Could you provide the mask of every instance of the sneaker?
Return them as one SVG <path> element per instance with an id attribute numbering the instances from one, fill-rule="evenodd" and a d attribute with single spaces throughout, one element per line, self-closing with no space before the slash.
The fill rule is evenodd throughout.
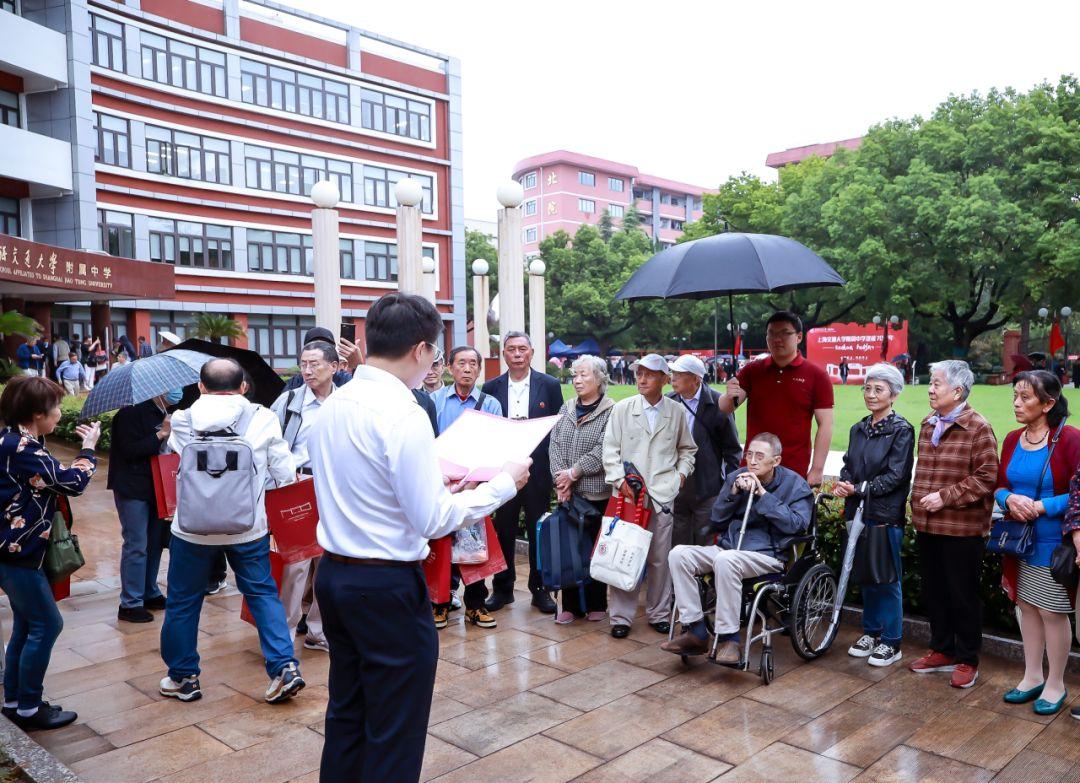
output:
<path id="1" fill-rule="evenodd" d="M 951 678 L 950 683 L 952 687 L 965 689 L 973 686 L 978 678 L 978 668 L 962 663 L 956 665 Z"/>
<path id="2" fill-rule="evenodd" d="M 558 613 L 554 620 L 556 624 L 565 625 L 573 623 L 575 618 L 573 613 L 568 611 L 563 611 Z"/>
<path id="3" fill-rule="evenodd" d="M 593 611 L 587 613 L 586 620 L 590 622 L 599 622 L 604 620 L 608 617 L 606 611 Z"/>
<path id="4" fill-rule="evenodd" d="M 17 714 L 17 707 L 2 707 L 0 710 L 0 714 L 12 721 L 15 722 L 15 717 Z M 50 708 L 61 709 L 61 705 L 51 705 L 46 701 L 42 701 L 39 706 L 39 710 L 41 707 Z"/>
<path id="5" fill-rule="evenodd" d="M 308 638 L 305 638 L 303 645 L 304 649 L 318 650 L 329 653 L 329 646 L 327 641 Z"/>
<path id="6" fill-rule="evenodd" d="M 853 657 L 864 658 L 870 657 L 877 645 L 877 641 L 872 635 L 864 634 L 848 649 L 848 655 Z"/>
<path id="7" fill-rule="evenodd" d="M 1071 717 L 1075 719 L 1080 720 L 1080 706 L 1075 706 L 1070 709 L 1070 713 Z"/>
<path id="8" fill-rule="evenodd" d="M 159 682 L 159 693 L 163 696 L 174 698 L 184 702 L 194 701 L 201 698 L 201 689 L 197 675 L 192 675 L 184 678 L 179 682 L 174 681 L 168 675 Z"/>
<path id="9" fill-rule="evenodd" d="M 16 714 L 12 721 L 24 731 L 47 730 L 55 729 L 72 724 L 78 717 L 76 712 L 66 711 L 43 702 L 33 715 L 24 717 Z"/>
<path id="10" fill-rule="evenodd" d="M 216 594 L 227 588 L 227 581 L 223 579 L 218 582 L 210 584 L 206 589 L 205 594 L 208 596 Z"/>
<path id="11" fill-rule="evenodd" d="M 154 616 L 150 611 L 143 607 L 126 607 L 120 606 L 117 615 L 119 621 L 134 623 L 148 623 L 153 622 Z"/>
<path id="12" fill-rule="evenodd" d="M 876 646 L 867 661 L 869 665 L 877 667 L 885 667 L 890 665 L 901 659 L 902 655 L 900 648 L 885 643 L 881 643 Z"/>
<path id="13" fill-rule="evenodd" d="M 913 661 L 908 667 L 910 671 L 921 674 L 936 672 L 953 672 L 956 667 L 955 659 L 949 656 L 931 650 L 926 655 Z"/>
<path id="14" fill-rule="evenodd" d="M 465 615 L 466 620 L 474 625 L 483 628 L 493 628 L 497 627 L 497 621 L 490 615 L 486 609 L 467 609 Z"/>
<path id="15" fill-rule="evenodd" d="M 301 676 L 296 663 L 290 662 L 281 671 L 270 683 L 265 694 L 265 701 L 272 704 L 283 702 L 293 697 L 303 689 L 306 683 Z"/>
<path id="16" fill-rule="evenodd" d="M 449 609 L 444 606 L 441 606 L 433 609 L 433 615 L 435 628 L 440 630 L 444 628 L 448 625 L 448 619 Z"/>
<path id="17" fill-rule="evenodd" d="M 456 593 L 452 593 L 450 603 L 450 611 L 458 611 L 462 609 L 463 605 L 460 597 Z"/>

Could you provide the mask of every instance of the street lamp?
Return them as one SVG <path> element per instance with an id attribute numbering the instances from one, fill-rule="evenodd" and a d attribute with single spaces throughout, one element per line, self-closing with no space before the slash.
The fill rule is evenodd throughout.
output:
<path id="1" fill-rule="evenodd" d="M 890 328 L 896 330 L 900 322 L 900 317 L 894 314 L 884 320 L 880 315 L 876 315 L 871 319 L 876 328 L 883 327 L 883 336 L 881 354 L 882 361 L 887 361 L 889 342 L 888 336 Z"/>
<path id="2" fill-rule="evenodd" d="M 488 261 L 481 258 L 472 260 L 471 269 L 473 277 L 474 346 L 480 354 L 481 360 L 488 358 L 490 354 L 490 340 L 488 331 L 489 291 L 489 282 L 488 275 L 490 268 Z"/>
<path id="3" fill-rule="evenodd" d="M 328 329 L 337 337 L 339 333 L 341 320 L 340 257 L 339 232 L 339 213 L 335 208 L 340 198 L 339 190 L 331 181 L 320 180 L 312 187 L 310 195 L 315 207 L 311 212 L 312 228 L 312 273 L 314 280 L 315 323 Z"/>
<path id="4" fill-rule="evenodd" d="M 1064 352 L 1063 360 L 1066 367 L 1069 361 L 1068 340 L 1068 322 L 1073 310 L 1068 306 L 1063 306 L 1060 310 L 1060 315 L 1063 328 Z"/>

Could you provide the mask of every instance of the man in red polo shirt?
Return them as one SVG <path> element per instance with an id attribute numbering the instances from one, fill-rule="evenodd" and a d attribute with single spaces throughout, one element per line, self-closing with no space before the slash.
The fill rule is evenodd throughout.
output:
<path id="1" fill-rule="evenodd" d="M 731 412 L 745 400 L 749 399 L 746 432 L 747 444 L 760 432 L 774 432 L 781 440 L 783 465 L 805 478 L 812 487 L 821 484 L 834 426 L 834 396 L 831 380 L 823 369 L 808 362 L 798 351 L 804 333 L 801 319 L 790 311 L 778 311 L 769 318 L 765 330 L 770 357 L 747 364 L 727 383 L 727 393 L 719 397 L 717 404 L 721 411 Z M 811 421 L 817 421 L 817 432 L 813 442 L 813 459 L 811 463 Z"/>

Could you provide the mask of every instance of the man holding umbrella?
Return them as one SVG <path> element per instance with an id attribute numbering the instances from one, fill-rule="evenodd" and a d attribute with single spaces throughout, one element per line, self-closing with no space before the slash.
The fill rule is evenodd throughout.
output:
<path id="1" fill-rule="evenodd" d="M 742 402 L 749 400 L 747 415 L 747 444 L 759 433 L 770 431 L 778 436 L 783 448 L 785 467 L 806 478 L 811 487 L 821 485 L 834 425 L 834 395 L 831 380 L 823 369 L 808 362 L 798 350 L 803 338 L 803 326 L 800 318 L 790 311 L 778 311 L 768 319 L 766 329 L 769 356 L 744 366 L 727 384 L 727 392 L 718 398 L 718 409 L 729 414 Z M 816 421 L 817 433 L 813 440 L 813 457 L 811 461 L 811 423 Z"/>

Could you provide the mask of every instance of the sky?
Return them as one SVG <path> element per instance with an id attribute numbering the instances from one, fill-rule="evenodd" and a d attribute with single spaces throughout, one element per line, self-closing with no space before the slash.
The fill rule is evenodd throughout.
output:
<path id="1" fill-rule="evenodd" d="M 768 152 L 857 136 L 886 118 L 926 115 L 947 96 L 1010 86 L 1023 90 L 1066 73 L 1080 73 L 1076 33 L 1080 28 L 1080 2 L 1032 0 L 1021 2 L 762 2 L 739 3 L 558 0 L 530 4 L 479 0 L 435 1 L 283 0 L 289 5 L 458 58 L 462 61 L 465 218 L 494 221 L 498 206 L 494 193 L 519 160 L 548 150 L 567 149 L 637 166 L 642 172 L 712 188 L 744 171 L 771 178 L 776 174 L 763 165 Z"/>

